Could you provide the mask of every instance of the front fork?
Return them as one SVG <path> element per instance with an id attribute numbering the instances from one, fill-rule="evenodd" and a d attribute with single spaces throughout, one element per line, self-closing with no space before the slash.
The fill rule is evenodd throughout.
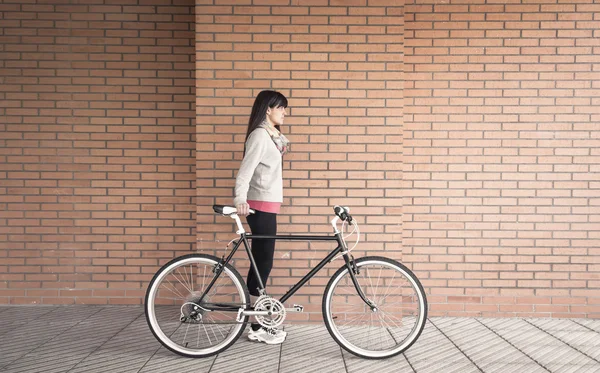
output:
<path id="1" fill-rule="evenodd" d="M 338 236 L 338 240 L 341 246 L 344 253 L 343 256 L 350 275 L 352 281 L 357 292 L 360 297 L 371 309 L 371 311 L 376 312 L 377 310 L 375 303 L 368 299 L 366 295 L 363 291 L 356 277 L 360 272 L 356 264 L 353 256 L 348 250 L 346 243 L 339 232 L 335 232 Z"/>

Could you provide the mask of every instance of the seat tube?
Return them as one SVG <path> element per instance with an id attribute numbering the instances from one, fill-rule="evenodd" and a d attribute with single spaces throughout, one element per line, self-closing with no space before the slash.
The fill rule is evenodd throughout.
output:
<path id="1" fill-rule="evenodd" d="M 259 284 L 260 288 L 259 290 L 264 290 L 265 286 L 262 281 L 259 271 L 254 258 L 252 254 L 248 240 L 245 233 L 241 235 L 241 236 L 251 264 L 252 269 L 254 272 Z"/>

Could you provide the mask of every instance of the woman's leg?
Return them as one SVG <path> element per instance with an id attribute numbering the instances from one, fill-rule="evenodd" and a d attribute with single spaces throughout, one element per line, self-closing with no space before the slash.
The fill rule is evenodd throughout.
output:
<path id="1" fill-rule="evenodd" d="M 275 239 L 253 239 L 251 243 L 251 250 L 260 274 L 260 278 L 266 288 L 268 277 L 272 268 L 274 255 L 275 243 Z M 276 220 L 277 214 L 259 211 L 255 211 L 257 213 L 247 216 L 247 221 L 253 235 L 276 235 L 277 231 L 277 224 Z M 260 295 L 259 290 L 260 285 L 251 266 L 247 278 L 248 289 L 253 299 Z M 252 330 L 257 330 L 260 328 L 259 324 L 251 323 Z"/>
<path id="2" fill-rule="evenodd" d="M 265 287 L 273 264 L 275 241 L 274 239 L 253 239 L 251 243 L 251 250 L 259 271 L 261 279 Z M 276 235 L 277 231 L 277 224 L 276 220 L 277 214 L 259 211 L 255 211 L 257 213 L 247 216 L 247 220 L 253 235 Z M 247 283 L 250 294 L 256 296 L 260 295 L 258 290 L 259 283 L 251 267 L 248 274 Z"/>

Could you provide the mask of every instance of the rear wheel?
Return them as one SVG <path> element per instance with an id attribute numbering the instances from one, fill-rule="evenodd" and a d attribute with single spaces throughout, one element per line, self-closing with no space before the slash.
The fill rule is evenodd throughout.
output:
<path id="1" fill-rule="evenodd" d="M 250 299 L 248 290 L 238 271 L 231 266 L 227 265 L 205 298 L 199 300 L 215 275 L 214 271 L 220 261 L 217 257 L 201 254 L 191 254 L 174 259 L 162 267 L 155 275 L 150 283 L 146 294 L 145 305 L 146 318 L 151 331 L 163 346 L 172 351 L 181 355 L 191 357 L 207 357 L 218 353 L 226 349 L 234 343 L 242 333 L 248 320 L 247 316 L 240 322 L 236 321 L 237 309 L 247 307 Z"/>
<path id="2" fill-rule="evenodd" d="M 359 272 L 356 278 L 367 299 L 374 303 L 374 309 L 366 304 L 358 294 L 346 265 L 342 266 L 333 276 L 326 287 L 323 299 L 323 315 L 328 331 L 336 342 L 346 350 L 360 357 L 374 359 L 387 358 L 401 353 L 410 347 L 419 337 L 425 325 L 427 317 L 427 303 L 425 293 L 421 284 L 414 274 L 402 264 L 392 259 L 381 257 L 364 257 L 354 261 Z"/>

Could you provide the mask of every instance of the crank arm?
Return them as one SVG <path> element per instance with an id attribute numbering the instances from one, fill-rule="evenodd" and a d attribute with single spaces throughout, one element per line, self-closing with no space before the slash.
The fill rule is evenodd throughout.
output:
<path id="1" fill-rule="evenodd" d="M 273 313 L 270 311 L 262 311 L 246 310 L 242 308 L 240 308 L 237 315 L 236 320 L 237 322 L 241 322 L 245 316 L 271 316 Z"/>

